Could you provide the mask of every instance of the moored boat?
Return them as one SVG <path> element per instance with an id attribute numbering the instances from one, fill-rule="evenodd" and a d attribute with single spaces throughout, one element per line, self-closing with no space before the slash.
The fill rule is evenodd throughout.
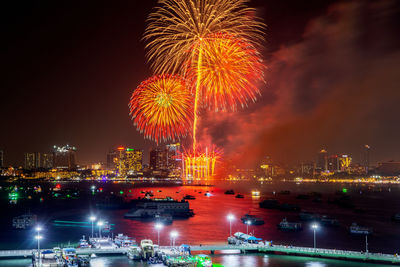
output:
<path id="1" fill-rule="evenodd" d="M 245 214 L 241 219 L 244 224 L 257 225 L 262 225 L 264 224 L 264 220 L 261 218 L 254 216 L 256 215 Z"/>
<path id="2" fill-rule="evenodd" d="M 353 222 L 351 226 L 349 228 L 349 232 L 352 234 L 360 234 L 367 235 L 372 234 L 373 230 L 373 229 L 369 227 L 359 226 L 357 223 Z"/>
<path id="3" fill-rule="evenodd" d="M 229 195 L 234 195 L 235 194 L 234 190 L 230 189 L 231 190 L 227 190 L 223 193 Z"/>
<path id="4" fill-rule="evenodd" d="M 298 231 L 302 230 L 302 224 L 298 222 L 288 222 L 286 218 L 284 218 L 277 226 L 279 230 L 286 231 Z"/>

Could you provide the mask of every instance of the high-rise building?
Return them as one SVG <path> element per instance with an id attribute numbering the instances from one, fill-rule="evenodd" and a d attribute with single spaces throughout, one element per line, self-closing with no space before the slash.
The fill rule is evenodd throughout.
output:
<path id="1" fill-rule="evenodd" d="M 351 165 L 352 161 L 352 158 L 348 155 L 342 154 L 339 159 L 340 165 L 340 171 L 343 172 L 350 172 Z"/>
<path id="2" fill-rule="evenodd" d="M 317 168 L 321 171 L 327 171 L 328 169 L 328 160 L 327 151 L 324 149 L 322 149 L 318 154 L 317 164 Z"/>
<path id="3" fill-rule="evenodd" d="M 0 167 L 1 169 L 4 165 L 4 154 L 3 150 L 0 150 Z"/>
<path id="4" fill-rule="evenodd" d="M 107 169 L 116 171 L 118 176 L 134 175 L 142 171 L 143 165 L 142 166 L 143 156 L 143 151 L 135 149 L 122 147 L 118 147 L 117 150 L 110 151 L 107 155 Z"/>
<path id="5" fill-rule="evenodd" d="M 118 151 L 114 150 L 110 150 L 107 154 L 107 158 L 106 165 L 107 170 L 116 170 L 116 163 L 118 160 L 118 155 L 119 155 Z"/>
<path id="6" fill-rule="evenodd" d="M 141 171 L 142 169 L 142 165 L 143 153 L 141 150 L 137 150 L 129 148 L 126 148 L 125 153 L 125 162 L 126 170 L 128 174 L 136 174 L 136 173 Z"/>
<path id="7" fill-rule="evenodd" d="M 166 149 L 162 149 L 156 148 L 158 149 L 152 149 L 150 152 L 150 169 L 153 170 L 168 170 L 168 150 Z"/>
<path id="8" fill-rule="evenodd" d="M 53 155 L 54 164 L 53 164 L 55 168 L 72 169 L 76 168 L 76 158 L 75 160 L 76 147 L 75 147 L 67 145 L 65 146 L 60 147 L 58 146 L 54 146 Z"/>
<path id="9" fill-rule="evenodd" d="M 36 169 L 37 167 L 36 162 L 37 164 L 36 158 L 36 154 L 38 153 L 25 153 L 24 156 L 24 168 L 28 170 Z"/>
<path id="10" fill-rule="evenodd" d="M 39 166 L 46 169 L 50 169 L 53 168 L 54 159 L 53 158 L 53 154 L 47 153 L 43 153 L 41 157 L 41 166 Z"/>
<path id="11" fill-rule="evenodd" d="M 328 163 L 328 168 L 327 168 L 329 172 L 336 172 L 340 170 L 340 166 L 339 157 L 338 155 L 332 155 L 327 158 Z"/>
<path id="12" fill-rule="evenodd" d="M 369 145 L 365 145 L 364 148 L 364 161 L 365 173 L 368 174 L 370 163 L 370 151 L 371 147 Z"/>

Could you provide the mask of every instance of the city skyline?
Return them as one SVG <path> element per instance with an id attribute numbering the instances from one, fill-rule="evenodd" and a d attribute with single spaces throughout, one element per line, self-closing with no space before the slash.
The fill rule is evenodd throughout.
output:
<path id="1" fill-rule="evenodd" d="M 352 24 L 353 20 L 363 22 L 365 18 L 358 15 L 364 11 L 372 11 L 380 14 L 395 5 L 390 1 L 380 7 L 363 3 L 332 3 L 335 1 L 313 1 L 308 5 L 294 2 L 252 1 L 250 5 L 258 8 L 267 25 L 267 43 L 263 53 L 268 70 L 267 85 L 260 89 L 263 96 L 245 110 L 241 110 L 233 116 L 229 113 L 207 114 L 202 115 L 203 140 L 210 140 L 224 149 L 225 158 L 233 158 L 250 148 L 255 156 L 245 159 L 253 162 L 263 155 L 270 155 L 281 161 L 293 162 L 299 159 L 313 159 L 314 153 L 324 146 L 334 153 L 351 153 L 354 159 L 361 158 L 361 147 L 368 143 L 372 148 L 372 161 L 400 160 L 399 141 L 395 134 L 398 130 L 396 104 L 400 94 L 395 88 L 395 76 L 390 69 L 395 70 L 398 66 L 396 24 L 395 16 L 390 14 L 380 21 L 376 27 Z M 78 160 L 83 163 L 102 161 L 109 148 L 126 143 L 148 152 L 156 143 L 146 140 L 136 131 L 128 115 L 127 99 L 134 88 L 151 73 L 144 59 L 144 43 L 140 41 L 145 28 L 145 21 L 156 1 L 142 3 L 117 2 L 105 14 L 103 5 L 82 4 L 81 9 L 75 10 L 73 4 L 29 4 L 21 10 L 16 6 L 9 6 L 9 15 L 6 20 L 9 49 L 4 62 L 6 78 L 1 82 L 7 100 L 1 107 L 5 126 L 0 135 L 0 149 L 4 151 L 5 164 L 23 161 L 23 152 L 40 151 L 57 143 L 72 143 L 79 147 Z M 307 54 L 314 47 L 321 47 L 321 58 L 316 59 Z M 188 137 L 180 142 L 187 146 L 192 141 Z M 350 82 L 347 73 L 352 73 L 355 82 Z M 219 116 L 216 122 L 208 123 L 213 116 Z M 348 56 L 356 65 L 346 64 Z M 360 40 L 347 37 L 361 34 Z M 367 77 L 370 82 L 361 82 L 361 77 Z M 288 57 L 295 65 L 294 69 L 287 61 Z M 329 31 L 337 33 L 332 40 Z M 389 66 L 386 71 L 379 71 L 383 66 Z M 349 43 L 353 45 L 345 48 L 342 43 Z M 330 44 L 324 47 L 321 39 Z M 359 71 L 358 65 L 363 67 L 364 73 Z M 327 68 L 320 60 L 329 63 Z M 362 57 L 363 53 L 368 53 L 368 58 Z M 327 30 L 321 32 L 319 25 Z M 346 27 L 347 33 L 339 30 Z M 286 77 L 297 77 L 288 81 Z M 335 13 L 339 19 L 332 19 Z"/>

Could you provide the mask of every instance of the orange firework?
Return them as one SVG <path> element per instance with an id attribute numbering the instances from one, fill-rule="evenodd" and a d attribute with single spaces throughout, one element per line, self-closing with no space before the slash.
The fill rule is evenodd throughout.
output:
<path id="1" fill-rule="evenodd" d="M 184 79 L 177 75 L 161 75 L 159 76 L 154 76 L 143 82 L 139 85 L 132 95 L 129 103 L 130 113 L 135 124 L 140 131 L 144 134 L 146 138 L 152 139 L 157 142 L 169 139 L 173 140 L 182 136 L 186 136 L 189 130 L 192 126 L 193 112 L 193 97 L 190 92 L 186 87 Z"/>
<path id="2" fill-rule="evenodd" d="M 201 87 L 201 98 L 204 105 L 216 110 L 236 110 L 237 106 L 246 106 L 248 101 L 252 100 L 254 101 L 259 93 L 258 86 L 259 81 L 263 80 L 264 68 L 261 57 L 254 46 L 242 39 L 238 39 L 226 34 L 210 35 L 198 42 L 195 49 L 199 55 L 193 56 L 189 66 L 189 75 L 194 79 L 199 78 L 199 82 Z"/>
<path id="3" fill-rule="evenodd" d="M 186 183 L 195 183 L 199 181 L 207 182 L 214 178 L 216 162 L 220 159 L 222 152 L 216 149 L 211 149 L 205 148 L 203 151 L 197 147 L 196 151 L 184 151 L 182 155 L 183 163 L 184 164 L 183 177 Z"/>

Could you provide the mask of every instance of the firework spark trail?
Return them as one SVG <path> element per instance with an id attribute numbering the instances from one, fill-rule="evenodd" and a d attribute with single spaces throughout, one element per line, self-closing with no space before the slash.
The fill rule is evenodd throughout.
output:
<path id="1" fill-rule="evenodd" d="M 214 34 L 208 36 L 201 41 L 201 49 L 198 49 L 198 53 L 189 64 L 187 77 L 193 77 L 193 81 L 197 76 L 196 85 L 201 85 L 201 98 L 203 102 L 208 108 L 216 110 L 235 110 L 238 105 L 245 107 L 250 99 L 256 101 L 256 95 L 260 93 L 257 86 L 259 81 L 263 81 L 264 67 L 261 57 L 255 48 L 249 43 L 225 34 Z"/>
<path id="2" fill-rule="evenodd" d="M 132 95 L 129 105 L 130 113 L 135 124 L 140 131 L 144 133 L 145 137 L 156 141 L 157 143 L 162 140 L 173 139 L 187 135 L 188 131 L 192 125 L 193 113 L 193 97 L 189 89 L 187 89 L 185 81 L 179 75 L 161 75 L 159 76 L 154 76 L 141 83 Z"/>
<path id="3" fill-rule="evenodd" d="M 195 100 L 193 114 L 194 121 L 193 126 L 193 151 L 196 150 L 197 142 L 196 138 L 198 119 L 198 113 L 202 71 L 203 68 L 201 59 L 203 51 L 202 44 L 202 39 L 212 34 L 228 34 L 240 39 L 245 40 L 253 46 L 258 46 L 263 39 L 263 29 L 266 26 L 255 17 L 255 9 L 246 6 L 247 0 L 160 0 L 159 5 L 153 13 L 148 18 L 149 23 L 144 35 L 144 39 L 148 42 L 146 46 L 148 59 L 151 63 L 153 68 L 156 73 L 175 73 L 180 72 L 186 73 L 185 64 L 188 60 L 197 60 L 197 74 L 195 87 Z M 244 98 L 248 97 L 238 93 L 235 95 Z M 238 100 L 243 105 L 245 101 Z M 219 101 L 219 98 L 214 98 L 215 101 Z M 240 79 L 237 83 L 243 83 Z M 254 99 L 250 93 L 249 97 Z"/>

